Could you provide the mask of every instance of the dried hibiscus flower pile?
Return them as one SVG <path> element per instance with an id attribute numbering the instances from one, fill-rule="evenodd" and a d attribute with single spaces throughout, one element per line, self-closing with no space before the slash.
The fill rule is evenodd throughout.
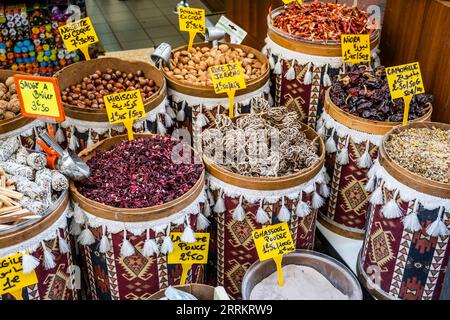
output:
<path id="1" fill-rule="evenodd" d="M 299 171 L 312 166 L 319 160 L 317 143 L 308 139 L 303 130 L 296 112 L 289 112 L 284 108 L 268 108 L 268 103 L 264 110 L 253 109 L 254 114 L 241 116 L 234 122 L 225 115 L 217 115 L 215 127 L 205 130 L 202 135 L 203 151 L 205 156 L 227 170 L 241 175 L 257 177 L 278 177 L 293 174 Z"/>
<path id="2" fill-rule="evenodd" d="M 372 71 L 367 68 L 367 66 L 361 65 L 359 66 L 353 66 L 347 74 L 336 76 L 330 91 L 330 95 L 332 102 L 346 112 L 366 119 L 378 121 L 399 122 L 403 121 L 404 103 L 403 99 L 396 99 L 392 101 L 386 75 L 385 68 L 381 66 Z M 428 111 L 433 100 L 433 96 L 429 94 L 420 94 L 413 97 L 410 107 L 409 120 L 413 120 L 424 116 Z"/>
<path id="3" fill-rule="evenodd" d="M 138 138 L 132 141 L 125 141 L 118 144 L 108 151 L 100 151 L 87 162 L 91 169 L 91 176 L 85 181 L 77 185 L 78 191 L 84 196 L 94 201 L 118 208 L 145 208 L 160 205 L 174 200 L 186 193 L 194 186 L 199 179 L 203 171 L 203 166 L 200 159 L 192 153 L 187 158 L 181 151 L 189 148 L 179 148 L 181 153 L 176 152 L 181 143 L 168 137 L 156 136 L 151 138 Z"/>
<path id="4" fill-rule="evenodd" d="M 329 40 L 334 41 L 341 41 L 341 34 L 368 34 L 371 30 L 367 28 L 368 15 L 367 12 L 362 11 L 355 7 L 348 7 L 345 5 L 334 3 L 325 3 L 317 0 L 310 3 L 306 3 L 300 6 L 297 2 L 293 2 L 285 7 L 282 13 L 273 18 L 272 23 L 274 27 L 291 35 L 311 40 L 325 41 Z"/>

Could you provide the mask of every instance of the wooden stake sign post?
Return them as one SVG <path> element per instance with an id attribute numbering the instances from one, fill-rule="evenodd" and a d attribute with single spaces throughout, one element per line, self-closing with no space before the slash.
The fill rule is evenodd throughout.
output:
<path id="1" fill-rule="evenodd" d="M 185 285 L 186 283 L 187 275 L 193 264 L 207 264 L 209 247 L 210 235 L 209 233 L 195 233 L 196 242 L 192 243 L 186 243 L 182 241 L 182 233 L 172 232 L 171 235 L 171 239 L 173 243 L 174 250 L 168 255 L 168 264 L 182 264 L 182 274 L 180 282 L 180 285 Z"/>
<path id="2" fill-rule="evenodd" d="M 184 31 L 189 32 L 189 44 L 188 48 L 191 49 L 193 45 L 194 40 L 197 33 L 204 34 L 206 29 L 205 16 L 205 9 L 188 8 L 184 7 L 179 7 L 178 9 L 179 23 L 180 31 Z"/>
<path id="3" fill-rule="evenodd" d="M 103 97 L 108 116 L 109 122 L 112 124 L 123 123 L 127 130 L 128 136 L 130 141 L 134 139 L 133 132 L 133 124 L 135 120 L 141 119 L 146 117 L 146 114 L 140 90 L 134 90 L 115 94 L 107 95 Z"/>
<path id="4" fill-rule="evenodd" d="M 80 49 L 85 57 L 86 60 L 90 60 L 89 51 L 89 45 L 99 42 L 99 40 L 91 21 L 89 17 L 65 25 L 58 28 L 65 45 L 68 51 L 72 51 Z"/>
<path id="5" fill-rule="evenodd" d="M 410 104 L 414 95 L 419 94 L 424 94 L 425 92 L 419 62 L 391 67 L 386 68 L 386 73 L 391 95 L 392 99 L 403 98 L 405 108 L 404 112 L 403 125 L 408 123 Z"/>
<path id="6" fill-rule="evenodd" d="M 22 115 L 32 118 L 39 118 L 46 121 L 53 120 L 57 122 L 63 122 L 65 119 L 64 111 L 57 79 L 49 77 L 43 77 L 23 75 L 15 75 L 14 79 L 21 107 L 21 111 Z"/>
<path id="7" fill-rule="evenodd" d="M 358 35 L 352 34 L 350 35 L 342 35 L 341 37 L 342 57 L 344 62 L 347 63 L 357 64 L 358 63 L 370 63 L 371 54 L 370 49 L 370 36 L 367 34 L 362 34 Z"/>
<path id="8" fill-rule="evenodd" d="M 243 73 L 241 63 L 237 62 L 233 63 L 215 66 L 209 68 L 210 73 L 216 94 L 227 93 L 229 100 L 229 117 L 232 118 L 234 117 L 234 102 L 235 92 L 246 88 L 246 84 Z"/>
<path id="9" fill-rule="evenodd" d="M 38 280 L 35 271 L 33 271 L 28 274 L 23 273 L 22 253 L 20 253 L 4 258 L 0 258 L 0 295 L 8 293 L 12 295 L 16 300 L 23 300 L 22 293 L 22 289 L 28 286 L 33 285 L 38 283 Z"/>
<path id="10" fill-rule="evenodd" d="M 252 231 L 252 235 L 259 258 L 260 261 L 264 261 L 272 258 L 276 264 L 278 279 L 278 283 L 281 288 L 284 284 L 282 270 L 282 259 L 285 254 L 295 251 L 295 247 L 289 228 L 288 224 L 286 222 L 260 229 Z"/>

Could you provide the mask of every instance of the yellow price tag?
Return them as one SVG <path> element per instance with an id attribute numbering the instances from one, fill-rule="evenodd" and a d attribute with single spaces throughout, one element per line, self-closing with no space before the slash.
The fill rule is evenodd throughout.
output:
<path id="1" fill-rule="evenodd" d="M 136 120 L 141 119 L 146 117 L 146 114 L 140 90 L 135 90 L 115 94 L 107 95 L 103 97 L 108 116 L 109 122 L 112 124 L 123 123 L 127 129 L 129 141 L 133 140 L 133 122 Z"/>
<path id="2" fill-rule="evenodd" d="M 86 60 L 90 60 L 88 49 L 89 45 L 99 42 L 99 40 L 91 21 L 89 17 L 67 24 L 58 28 L 65 45 L 68 51 L 72 51 L 80 49 L 84 55 Z"/>
<path id="3" fill-rule="evenodd" d="M 227 93 L 229 100 L 229 114 L 230 118 L 234 117 L 234 102 L 235 92 L 246 88 L 246 84 L 243 73 L 241 63 L 237 62 L 233 63 L 215 66 L 209 68 L 210 73 L 216 94 Z"/>
<path id="4" fill-rule="evenodd" d="M 283 0 L 283 1 L 284 4 L 288 4 L 296 1 L 299 5 L 302 5 L 302 3 L 303 5 L 302 0 Z"/>
<path id="5" fill-rule="evenodd" d="M 414 95 L 419 94 L 424 94 L 425 92 L 419 62 L 391 67 L 386 68 L 386 73 L 392 99 L 403 98 L 405 106 L 403 124 L 405 126 L 408 122 L 410 104 Z"/>
<path id="6" fill-rule="evenodd" d="M 15 300 L 23 300 L 22 293 L 22 289 L 28 286 L 33 285 L 39 283 L 35 271 L 28 274 L 23 273 L 22 255 L 23 254 L 19 253 L 5 258 L 0 258 L 0 295 L 8 293 L 14 296 Z"/>
<path id="7" fill-rule="evenodd" d="M 183 285 L 186 283 L 187 274 L 193 264 L 207 264 L 208 260 L 208 256 L 210 237 L 210 233 L 195 233 L 196 241 L 195 243 L 185 243 L 181 241 L 182 233 L 172 232 L 171 237 L 173 244 L 174 250 L 168 256 L 168 264 L 181 264 L 183 269 L 180 284 Z"/>
<path id="8" fill-rule="evenodd" d="M 281 264 L 283 255 L 295 251 L 295 247 L 289 228 L 288 224 L 285 222 L 264 228 L 252 231 L 252 235 L 259 258 L 260 261 L 264 261 L 270 259 L 274 259 L 277 267 L 277 270 L 279 286 L 283 286 L 282 264 Z"/>
<path id="9" fill-rule="evenodd" d="M 369 63 L 371 58 L 370 45 L 370 36 L 367 34 L 355 35 L 357 34 L 347 34 L 341 36 L 342 57 L 344 62 L 353 64 L 362 63 L 366 62 Z"/>
<path id="10" fill-rule="evenodd" d="M 205 9 L 188 8 L 184 7 L 179 7 L 178 9 L 179 23 L 180 31 L 185 31 L 189 32 L 189 44 L 188 48 L 191 49 L 196 35 L 198 33 L 204 34 L 206 29 L 205 16 Z"/>
<path id="11" fill-rule="evenodd" d="M 38 118 L 53 119 L 58 122 L 63 122 L 65 119 L 63 106 L 58 83 L 56 78 L 48 77 L 43 77 L 23 75 L 15 75 L 14 79 L 21 107 L 21 112 L 25 117 Z"/>

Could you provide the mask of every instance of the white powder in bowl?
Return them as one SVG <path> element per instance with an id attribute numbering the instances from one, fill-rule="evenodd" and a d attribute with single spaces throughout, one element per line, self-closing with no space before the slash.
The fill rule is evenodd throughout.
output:
<path id="1" fill-rule="evenodd" d="M 277 272 L 273 273 L 255 286 L 250 295 L 250 300 L 348 300 L 348 296 L 344 294 L 332 285 L 321 273 L 310 267 L 295 265 L 288 265 L 283 267 L 283 272 L 284 284 L 282 288 L 278 284 Z"/>

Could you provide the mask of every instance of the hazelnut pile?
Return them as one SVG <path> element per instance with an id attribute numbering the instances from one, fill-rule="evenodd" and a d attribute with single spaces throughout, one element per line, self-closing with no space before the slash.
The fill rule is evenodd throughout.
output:
<path id="1" fill-rule="evenodd" d="M 103 96 L 111 94 L 135 90 L 139 89 L 144 100 L 156 93 L 159 89 L 154 80 L 145 78 L 143 72 L 139 70 L 135 74 L 118 71 L 108 68 L 103 72 L 98 69 L 95 73 L 84 78 L 82 82 L 71 86 L 62 91 L 62 101 L 71 105 L 75 105 L 82 108 L 104 109 L 105 107 Z"/>
<path id="2" fill-rule="evenodd" d="M 20 103 L 18 98 L 16 89 L 13 77 L 9 77 L 6 81 L 2 82 L 0 80 L 0 120 L 8 120 L 13 118 L 20 114 Z"/>
<path id="3" fill-rule="evenodd" d="M 171 67 L 165 67 L 164 69 L 167 75 L 181 82 L 197 86 L 213 86 L 209 71 L 209 67 L 228 63 L 241 62 L 244 74 L 244 79 L 248 81 L 256 79 L 262 76 L 268 68 L 268 64 L 261 61 L 252 53 L 248 53 L 240 48 L 233 48 L 225 44 L 221 44 L 218 48 L 201 47 L 194 47 L 189 50 L 178 51 L 174 53 L 170 61 Z"/>

